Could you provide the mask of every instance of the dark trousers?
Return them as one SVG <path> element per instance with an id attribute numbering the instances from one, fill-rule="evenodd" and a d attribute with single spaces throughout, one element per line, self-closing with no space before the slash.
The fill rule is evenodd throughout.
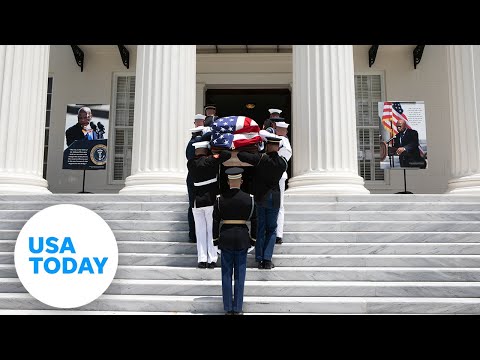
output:
<path id="1" fill-rule="evenodd" d="M 265 260 L 271 261 L 273 254 L 274 247 L 276 239 L 277 220 L 279 211 L 279 208 L 274 208 L 272 195 L 270 194 L 269 198 L 261 205 L 257 202 L 257 236 L 255 248 L 255 257 L 257 262 Z"/>
<path id="2" fill-rule="evenodd" d="M 221 249 L 221 256 L 222 286 L 222 291 L 224 310 L 227 312 L 242 312 L 244 291 L 244 287 L 246 276 L 247 249 L 241 250 L 231 250 Z M 233 272 L 234 281 L 233 298 L 232 295 L 232 274 Z"/>
<path id="3" fill-rule="evenodd" d="M 190 183 L 189 179 L 187 177 L 187 186 L 189 201 L 188 215 L 189 233 L 189 237 L 190 241 L 196 241 L 195 224 L 192 209 L 194 202 L 195 197 L 194 192 L 194 188 L 193 181 Z"/>

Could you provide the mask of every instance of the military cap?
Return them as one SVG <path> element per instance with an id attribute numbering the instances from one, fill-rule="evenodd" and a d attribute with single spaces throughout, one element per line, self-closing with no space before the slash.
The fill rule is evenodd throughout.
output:
<path id="1" fill-rule="evenodd" d="M 273 109 L 268 109 L 269 113 L 271 114 L 276 113 L 281 114 L 282 112 L 282 110 L 278 109 L 277 109 L 271 108 Z"/>
<path id="2" fill-rule="evenodd" d="M 237 167 L 231 167 L 233 168 L 228 168 L 224 173 L 228 175 L 228 179 L 238 179 L 242 178 L 242 173 L 245 171 L 241 168 Z"/>
<path id="3" fill-rule="evenodd" d="M 196 147 L 195 148 L 195 149 L 204 148 L 208 148 L 209 146 L 209 141 L 201 141 L 193 143 L 192 142 L 192 146 Z"/>
<path id="4" fill-rule="evenodd" d="M 282 128 L 288 128 L 289 125 L 291 125 L 283 121 L 278 121 L 280 122 L 276 122 L 276 126 Z"/>
<path id="5" fill-rule="evenodd" d="M 193 134 L 194 133 L 201 132 L 203 131 L 205 127 L 203 126 L 197 126 L 199 127 L 195 127 L 188 130 Z"/>
<path id="6" fill-rule="evenodd" d="M 194 120 L 205 120 L 206 116 L 202 114 L 196 114 L 194 118 Z"/>
<path id="7" fill-rule="evenodd" d="M 267 136 L 266 139 L 267 143 L 274 144 L 279 144 L 282 139 L 278 137 L 271 136 Z"/>

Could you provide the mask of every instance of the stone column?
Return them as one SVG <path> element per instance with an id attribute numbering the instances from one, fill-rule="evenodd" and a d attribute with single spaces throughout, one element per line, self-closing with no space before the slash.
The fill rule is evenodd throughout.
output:
<path id="1" fill-rule="evenodd" d="M 196 45 L 140 45 L 137 51 L 135 108 L 132 159 L 132 174 L 125 180 L 125 186 L 119 193 L 126 194 L 186 194 L 187 190 L 185 181 L 187 170 L 186 166 L 185 149 L 190 135 L 187 130 L 192 127 L 195 110 L 196 80 Z"/>
<path id="2" fill-rule="evenodd" d="M 450 44 L 447 48 L 447 61 L 449 85 L 452 155 L 451 172 L 453 177 L 449 182 L 447 192 L 457 194 L 473 194 L 480 195 L 480 115 L 479 111 L 480 107 L 480 46 L 468 45 L 456 46 Z"/>
<path id="3" fill-rule="evenodd" d="M 294 159 L 293 176 L 289 181 L 288 193 L 337 195 L 344 194 L 368 194 L 369 192 L 364 186 L 363 178 L 358 175 L 354 80 L 353 50 L 351 45 L 293 45 L 293 89 L 292 93 L 293 107 L 293 153 Z"/>
<path id="4" fill-rule="evenodd" d="M 50 45 L 0 45 L 0 194 L 50 194 L 47 181 L 43 177 L 43 162 L 45 131 L 45 121 L 49 57 Z"/>

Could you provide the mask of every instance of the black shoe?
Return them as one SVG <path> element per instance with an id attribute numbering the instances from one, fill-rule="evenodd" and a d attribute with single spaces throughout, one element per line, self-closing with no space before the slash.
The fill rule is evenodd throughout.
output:
<path id="1" fill-rule="evenodd" d="M 282 238 L 280 237 L 276 237 L 276 244 L 282 244 L 283 242 Z"/>
<path id="2" fill-rule="evenodd" d="M 197 267 L 200 268 L 205 268 L 207 267 L 207 263 L 205 262 L 199 262 Z"/>
<path id="3" fill-rule="evenodd" d="M 241 312 L 233 312 L 233 315 L 243 315 L 244 314 L 243 311 L 239 311 Z"/>
<path id="4" fill-rule="evenodd" d="M 214 269 L 216 267 L 216 263 L 215 262 L 211 262 L 209 263 L 208 264 L 208 268 Z"/>
<path id="5" fill-rule="evenodd" d="M 229 311 L 225 312 L 225 315 L 234 315 L 234 312 L 232 311 Z"/>
<path id="6" fill-rule="evenodd" d="M 273 269 L 275 267 L 272 261 L 265 260 L 264 263 L 264 269 Z"/>
<path id="7" fill-rule="evenodd" d="M 265 265 L 263 261 L 259 261 L 258 264 L 258 269 L 263 269 L 266 267 L 264 267 Z"/>

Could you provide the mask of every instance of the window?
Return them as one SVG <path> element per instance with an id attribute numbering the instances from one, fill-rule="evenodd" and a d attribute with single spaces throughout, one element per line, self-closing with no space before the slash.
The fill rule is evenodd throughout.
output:
<path id="1" fill-rule="evenodd" d="M 51 103 L 52 97 L 53 81 L 53 77 L 48 77 L 47 94 L 46 114 L 45 131 L 44 148 L 43 171 L 43 178 L 46 179 L 47 173 L 48 146 L 49 142 L 50 119 L 51 117 Z"/>
<path id="2" fill-rule="evenodd" d="M 113 166 L 110 167 L 110 178 L 113 183 L 122 183 L 131 173 L 132 148 L 133 134 L 134 111 L 135 93 L 135 75 L 122 75 L 116 74 L 114 77 L 113 92 L 113 110 L 111 114 L 113 115 L 112 132 L 108 135 L 112 134 L 112 139 L 108 142 L 114 146 L 112 147 L 109 146 L 114 155 L 109 158 L 113 161 Z"/>
<path id="3" fill-rule="evenodd" d="M 381 75 L 355 75 L 355 89 L 358 149 L 358 162 L 359 174 L 366 181 L 370 181 L 383 182 L 385 178 L 384 170 L 380 169 L 380 139 L 378 109 L 378 102 L 383 101 L 382 80 Z"/>

